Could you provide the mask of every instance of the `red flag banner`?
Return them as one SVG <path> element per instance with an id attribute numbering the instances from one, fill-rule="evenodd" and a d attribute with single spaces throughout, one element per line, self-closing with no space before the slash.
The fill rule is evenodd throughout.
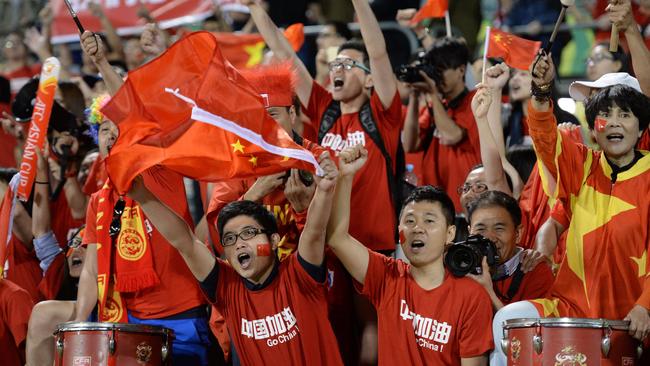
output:
<path id="1" fill-rule="evenodd" d="M 222 55 L 215 36 L 207 32 L 196 32 L 185 37 L 173 45 L 159 57 L 130 73 L 124 85 L 101 111 L 119 126 L 119 136 L 106 161 L 108 175 L 118 192 L 123 194 L 129 189 L 131 181 L 140 173 L 155 165 L 162 165 L 185 176 L 202 181 L 217 181 L 235 178 L 247 178 L 268 175 L 294 168 L 313 171 L 319 170 L 317 161 L 311 153 L 296 144 L 293 140 L 266 111 L 261 97 Z"/>
<path id="2" fill-rule="evenodd" d="M 203 0 L 93 0 L 100 4 L 106 15 L 120 35 L 140 34 L 145 22 L 136 15 L 142 3 L 149 11 L 151 15 L 159 24 L 163 28 L 168 28 L 205 19 L 212 14 L 212 2 Z M 54 17 L 54 22 L 52 28 L 52 43 L 60 43 L 80 40 L 78 30 L 66 7 L 64 0 L 51 0 Z M 98 18 L 92 15 L 88 8 L 89 0 L 70 0 L 71 5 L 76 12 L 81 23 L 87 30 L 100 31 L 102 27 Z"/>
<path id="3" fill-rule="evenodd" d="M 428 0 L 426 4 L 424 4 L 411 20 L 412 23 L 418 23 L 426 19 L 433 18 L 443 18 L 448 10 L 448 0 Z"/>
<path id="4" fill-rule="evenodd" d="M 521 38 L 500 30 L 488 28 L 487 36 L 489 40 L 487 44 L 487 49 L 485 50 L 487 57 L 496 57 L 503 58 L 506 64 L 514 68 L 524 70 L 528 70 L 535 58 L 541 46 L 541 42 L 537 41 L 532 41 Z"/>
<path id="5" fill-rule="evenodd" d="M 239 69 L 254 67 L 262 62 L 266 45 L 261 35 L 257 34 L 216 33 L 216 37 L 223 56 L 234 66 Z M 302 47 L 305 38 L 303 24 L 299 23 L 289 26 L 284 33 L 287 38 L 296 52 Z"/>
<path id="6" fill-rule="evenodd" d="M 17 194 L 20 199 L 24 201 L 28 200 L 32 190 L 34 178 L 36 174 L 37 160 L 36 149 L 42 149 L 44 144 L 57 86 L 59 72 L 61 67 L 59 61 L 55 58 L 50 56 L 45 62 L 42 68 L 31 121 L 24 148 L 22 159 L 20 166 L 20 178 L 17 190 Z"/>

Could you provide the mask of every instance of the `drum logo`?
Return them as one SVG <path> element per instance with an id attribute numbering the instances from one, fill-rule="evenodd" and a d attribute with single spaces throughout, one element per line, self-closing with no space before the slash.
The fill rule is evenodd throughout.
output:
<path id="1" fill-rule="evenodd" d="M 554 366 L 587 366 L 587 357 L 583 354 L 576 351 L 573 346 L 567 346 L 559 353 L 555 357 L 556 362 L 555 362 Z"/>
<path id="2" fill-rule="evenodd" d="M 149 363 L 150 360 L 152 355 L 152 347 L 146 343 L 142 342 L 136 346 L 136 356 L 137 362 L 141 364 L 145 364 Z"/>
<path id="3" fill-rule="evenodd" d="M 90 366 L 92 362 L 92 358 L 89 356 L 74 356 L 73 359 L 73 366 Z"/>
<path id="4" fill-rule="evenodd" d="M 513 361 L 517 361 L 519 359 L 521 350 L 521 341 L 515 337 L 514 336 L 512 340 L 510 343 L 510 351 L 511 357 Z"/>
<path id="5" fill-rule="evenodd" d="M 118 244 L 118 251 L 120 256 L 124 259 L 134 261 L 139 260 L 143 256 L 146 249 L 144 239 L 137 230 L 129 228 L 124 228 L 121 232 L 119 237 Z"/>

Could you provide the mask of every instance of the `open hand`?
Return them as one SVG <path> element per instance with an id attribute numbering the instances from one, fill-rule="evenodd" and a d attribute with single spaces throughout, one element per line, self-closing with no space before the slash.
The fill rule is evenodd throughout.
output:
<path id="1" fill-rule="evenodd" d="M 521 270 L 525 273 L 530 272 L 535 269 L 537 265 L 543 262 L 550 264 L 550 259 L 542 253 L 536 250 L 530 249 L 526 249 L 523 254 L 523 258 L 521 264 Z"/>

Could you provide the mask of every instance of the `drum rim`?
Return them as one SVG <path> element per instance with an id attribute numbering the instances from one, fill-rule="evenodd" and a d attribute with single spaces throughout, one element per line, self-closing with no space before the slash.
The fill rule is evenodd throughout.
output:
<path id="1" fill-rule="evenodd" d="M 609 328 L 617 330 L 628 330 L 629 328 L 630 321 L 624 320 L 610 320 L 602 318 L 578 318 L 562 317 L 558 318 L 522 318 L 506 320 L 503 323 L 503 329 L 526 328 L 539 325 L 548 327 L 565 328 L 583 328 L 600 329 Z"/>
<path id="2" fill-rule="evenodd" d="M 174 332 L 172 329 L 160 326 L 147 325 L 141 324 L 118 323 L 98 322 L 65 322 L 57 325 L 55 333 L 73 331 L 109 331 L 113 330 L 118 331 L 124 331 L 132 333 L 139 333 L 169 335 L 173 336 Z"/>

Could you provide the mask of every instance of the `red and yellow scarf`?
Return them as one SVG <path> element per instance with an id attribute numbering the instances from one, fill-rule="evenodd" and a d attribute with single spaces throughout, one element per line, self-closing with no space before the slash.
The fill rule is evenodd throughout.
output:
<path id="1" fill-rule="evenodd" d="M 128 322 L 126 305 L 120 294 L 139 291 L 158 285 L 160 281 L 158 276 L 153 267 L 153 258 L 149 240 L 150 230 L 145 230 L 145 222 L 141 208 L 130 198 L 124 197 L 125 207 L 121 217 L 121 230 L 114 240 L 110 237 L 109 230 L 113 216 L 113 211 L 115 203 L 114 191 L 108 182 L 100 191 L 97 213 L 97 223 L 96 228 L 98 241 L 97 256 L 98 279 L 99 320 L 103 322 Z"/>

